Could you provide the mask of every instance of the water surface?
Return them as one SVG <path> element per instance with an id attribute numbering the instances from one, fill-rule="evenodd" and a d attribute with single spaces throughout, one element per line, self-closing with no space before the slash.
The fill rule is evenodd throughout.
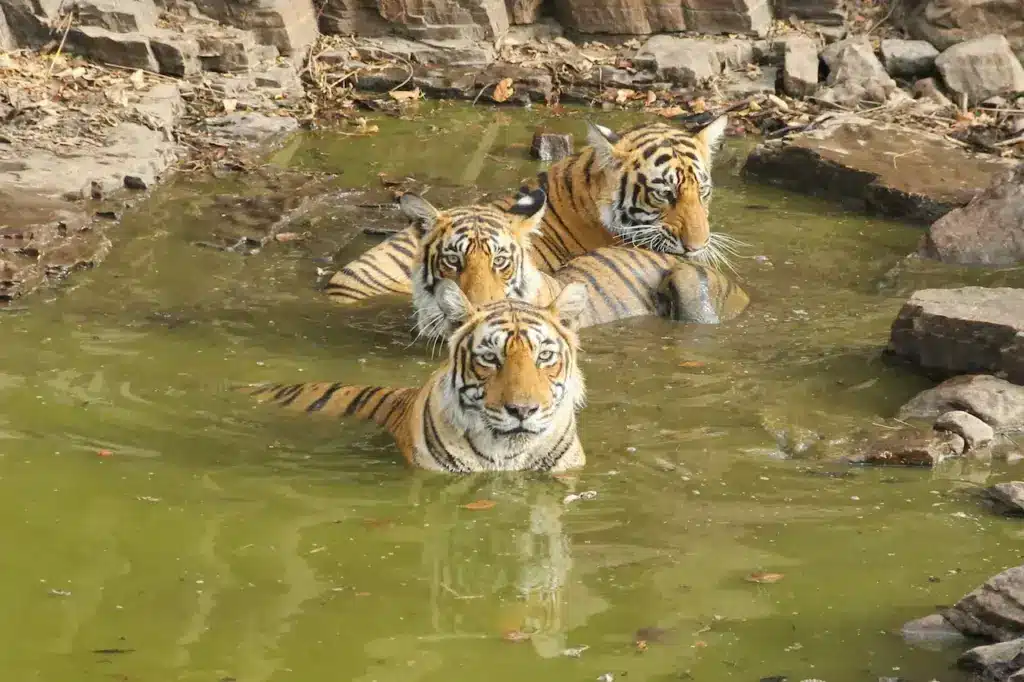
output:
<path id="1" fill-rule="evenodd" d="M 0 316 L 0 501 L 6 549 L 0 557 L 0 668 L 10 680 L 360 681 L 593 680 L 605 672 L 629 681 L 803 679 L 850 682 L 883 678 L 963 680 L 950 666 L 957 653 L 910 650 L 894 632 L 903 622 L 948 604 L 992 574 L 1022 560 L 1022 525 L 988 515 L 969 494 L 980 484 L 1024 475 L 1020 466 L 955 463 L 939 471 L 848 469 L 821 459 L 842 452 L 849 433 L 881 422 L 929 381 L 880 360 L 892 318 L 914 288 L 975 283 L 1024 285 L 1020 269 L 978 273 L 903 261 L 921 235 L 916 228 L 850 214 L 818 201 L 740 183 L 734 149 L 722 153 L 713 208 L 716 227 L 751 243 L 737 267 L 754 302 L 742 320 L 715 328 L 640 319 L 583 332 L 590 403 L 581 417 L 581 436 L 590 460 L 575 486 L 598 497 L 565 505 L 563 484 L 528 476 L 447 479 L 407 471 L 388 440 L 369 427 L 272 411 L 225 391 L 234 382 L 304 379 L 412 385 L 428 377 L 438 360 L 410 341 L 408 305 L 385 300 L 349 312 L 333 306 L 313 286 L 332 255 L 343 261 L 374 243 L 342 208 L 300 220 L 311 239 L 268 246 L 249 256 L 195 245 L 242 225 L 265 223 L 259 199 L 272 192 L 262 179 L 179 180 L 136 208 L 113 234 L 116 248 L 101 268 L 74 277 L 73 289 L 41 294 Z M 294 169 L 339 174 L 322 182 L 335 190 L 365 186 L 379 202 L 390 199 L 378 176 L 425 180 L 431 200 L 469 200 L 506 191 L 540 167 L 525 157 L 536 115 L 444 106 L 404 119 L 380 118 L 376 137 L 309 135 L 279 153 L 276 162 Z M 275 192 L 300 197 L 305 182 L 280 170 Z M 546 124 L 582 135 L 582 116 L 571 113 Z M 747 582 L 755 570 L 785 574 L 775 585 Z M 462 506 L 482 498 L 497 504 L 481 512 Z"/>

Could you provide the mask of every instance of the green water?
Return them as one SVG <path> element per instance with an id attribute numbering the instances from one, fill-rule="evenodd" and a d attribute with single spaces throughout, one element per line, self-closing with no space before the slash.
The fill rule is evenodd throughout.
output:
<path id="1" fill-rule="evenodd" d="M 720 327 L 689 327 L 645 319 L 583 333 L 590 402 L 580 422 L 589 461 L 576 489 L 597 491 L 597 498 L 563 505 L 561 484 L 532 478 L 442 479 L 406 471 L 388 440 L 368 427 L 279 413 L 225 391 L 235 381 L 330 379 L 415 385 L 438 361 L 408 340 L 409 310 L 402 302 L 380 302 L 351 312 L 333 307 L 314 288 L 318 267 L 339 250 L 345 258 L 372 244 L 346 211 L 316 209 L 299 222 L 309 240 L 269 245 L 250 257 L 193 244 L 270 223 L 303 194 L 367 185 L 378 202 L 389 198 L 376 177 L 412 175 L 432 186 L 429 197 L 465 200 L 512 186 L 536 170 L 525 149 L 533 122 L 521 114 L 444 107 L 404 119 L 380 118 L 374 138 L 307 136 L 276 157 L 298 169 L 341 173 L 316 185 L 285 170 L 262 179 L 196 181 L 184 177 L 129 213 L 107 261 L 63 291 L 41 293 L 0 316 L 0 501 L 5 543 L 0 559 L 0 668 L 6 680 L 31 681 L 310 681 L 591 680 L 610 672 L 617 681 L 754 680 L 773 675 L 845 682 L 891 677 L 948 682 L 964 679 L 949 667 L 957 652 L 910 650 L 894 632 L 903 622 L 951 602 L 995 572 L 1022 561 L 1024 525 L 989 515 L 968 493 L 980 484 L 1024 475 L 1021 466 L 956 463 L 940 471 L 846 469 L 821 457 L 844 452 L 844 437 L 883 419 L 929 382 L 879 360 L 892 317 L 913 288 L 973 281 L 1022 285 L 1021 271 L 967 273 L 913 263 L 893 271 L 921 234 L 912 227 L 850 215 L 823 203 L 741 183 L 735 176 L 737 152 L 724 152 L 713 209 L 716 226 L 752 244 L 737 267 L 754 302 L 743 319 Z M 754 570 L 785 574 L 775 585 L 746 582 Z M 582 119 L 570 114 L 550 125 L 581 133 Z M 497 504 L 474 512 L 462 506 L 484 498 Z M 494 145 L 477 150 L 489 128 Z M 585 646 L 579 658 L 562 651 Z"/>

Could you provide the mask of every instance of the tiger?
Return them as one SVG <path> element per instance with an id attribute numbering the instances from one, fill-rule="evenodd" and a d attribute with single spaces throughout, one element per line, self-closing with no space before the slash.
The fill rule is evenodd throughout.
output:
<path id="1" fill-rule="evenodd" d="M 717 264 L 730 243 L 727 235 L 711 232 L 708 213 L 712 190 L 711 166 L 713 155 L 724 135 L 729 116 L 723 114 L 693 134 L 661 122 L 643 124 L 619 135 L 607 127 L 588 122 L 588 146 L 576 154 L 553 164 L 524 189 L 541 189 L 548 198 L 549 209 L 541 218 L 539 230 L 530 247 L 532 260 L 542 272 L 551 273 L 575 257 L 605 246 L 623 244 L 687 258 L 696 263 Z M 380 295 L 412 293 L 411 277 L 418 248 L 418 232 L 411 225 L 334 272 L 324 290 L 332 301 L 348 305 Z M 516 197 L 506 197 L 493 204 L 500 209 L 515 207 Z"/>
<path id="2" fill-rule="evenodd" d="M 389 431 L 408 464 L 426 470 L 462 474 L 485 471 L 523 471 L 562 472 L 582 467 L 586 460 L 577 432 L 576 414 L 585 404 L 585 381 L 577 360 L 579 344 L 575 329 L 588 293 L 583 285 L 567 286 L 548 306 L 540 307 L 511 298 L 476 307 L 452 281 L 437 286 L 437 301 L 455 329 L 448 340 L 449 360 L 420 388 L 392 388 L 319 382 L 251 386 L 239 389 L 266 402 L 311 413 L 355 417 L 376 423 Z"/>
<path id="3" fill-rule="evenodd" d="M 590 295 L 577 323 L 581 328 L 642 315 L 657 315 L 678 321 L 715 324 L 735 318 L 747 308 L 749 296 L 720 271 L 667 254 L 626 247 L 606 246 L 576 257 L 550 275 L 541 271 L 531 258 L 530 242 L 540 227 L 546 207 L 546 197 L 540 188 L 521 196 L 508 211 L 492 206 L 467 206 L 441 211 L 416 194 L 406 193 L 399 200 L 401 211 L 421 228 L 421 245 L 413 273 L 413 305 L 418 335 L 435 340 L 450 332 L 436 298 L 436 288 L 441 282 L 454 281 L 473 304 L 478 305 L 505 298 L 522 299 L 538 305 L 547 305 L 568 284 L 583 283 Z"/>

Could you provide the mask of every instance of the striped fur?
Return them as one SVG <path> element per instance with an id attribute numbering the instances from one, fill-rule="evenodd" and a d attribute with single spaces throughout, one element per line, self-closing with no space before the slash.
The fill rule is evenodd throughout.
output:
<path id="1" fill-rule="evenodd" d="M 662 123 L 644 124 L 619 136 L 605 127 L 590 125 L 589 146 L 576 155 L 555 163 L 538 177 L 529 189 L 542 189 L 550 202 L 530 247 L 532 260 L 542 272 L 552 273 L 574 257 L 604 246 L 622 243 L 687 257 L 699 262 L 712 263 L 722 254 L 711 234 L 707 214 L 711 193 L 710 171 L 713 152 L 724 132 L 728 117 L 722 116 L 694 135 Z M 411 294 L 411 279 L 422 227 L 414 224 L 378 245 L 337 271 L 326 286 L 327 294 L 337 303 L 350 304 L 384 294 Z M 510 197 L 495 203 L 499 209 L 513 209 L 518 198 Z"/>
<path id="2" fill-rule="evenodd" d="M 381 425 L 391 433 L 408 463 L 425 469 L 455 473 L 508 470 L 562 471 L 583 466 L 585 457 L 577 435 L 576 413 L 584 403 L 584 380 L 577 362 L 578 342 L 573 328 L 586 300 L 586 289 L 579 285 L 567 287 L 551 305 L 542 308 L 512 298 L 478 307 L 469 302 L 455 283 L 446 280 L 437 287 L 439 304 L 455 330 L 449 338 L 449 361 L 421 388 L 391 388 L 323 383 L 265 385 L 244 389 L 247 393 L 280 406 L 312 413 L 360 418 Z"/>
<path id="3" fill-rule="evenodd" d="M 417 213 L 427 216 L 433 228 L 422 240 L 423 245 L 413 273 L 413 299 L 419 336 L 441 338 L 449 332 L 435 292 L 439 281 L 454 281 L 473 304 L 481 305 L 505 298 L 514 298 L 545 306 L 567 285 L 576 281 L 588 286 L 588 302 L 578 324 L 583 327 L 644 315 L 657 315 L 678 321 L 713 324 L 732 319 L 744 311 L 750 300 L 745 292 L 720 271 L 670 255 L 627 247 L 605 246 L 571 260 L 552 275 L 543 273 L 529 257 L 531 233 L 546 205 L 543 193 L 537 190 L 519 199 L 515 208 L 530 216 L 524 220 L 487 206 L 467 206 L 440 212 L 421 198 L 405 194 L 402 207 L 415 207 Z"/>

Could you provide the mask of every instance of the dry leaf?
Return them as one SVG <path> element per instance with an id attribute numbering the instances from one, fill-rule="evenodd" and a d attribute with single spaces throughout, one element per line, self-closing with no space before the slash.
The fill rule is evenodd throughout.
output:
<path id="1" fill-rule="evenodd" d="M 679 367 L 694 368 L 703 367 L 705 363 L 698 361 L 685 361 L 680 363 L 679 362 Z"/>
<path id="2" fill-rule="evenodd" d="M 493 500 L 481 499 L 462 505 L 465 509 L 477 511 L 480 510 L 488 510 L 496 506 L 496 504 Z"/>
<path id="3" fill-rule="evenodd" d="M 646 651 L 648 647 L 647 640 L 639 640 L 635 642 L 636 647 L 636 651 L 639 653 Z"/>
<path id="4" fill-rule="evenodd" d="M 686 112 L 680 106 L 670 106 L 672 107 L 667 107 L 657 110 L 657 113 L 661 116 L 668 118 L 678 116 Z"/>
<path id="5" fill-rule="evenodd" d="M 626 102 L 635 94 L 633 90 L 627 89 L 618 89 L 615 94 L 614 101 L 617 103 L 621 104 Z"/>
<path id="6" fill-rule="evenodd" d="M 657 94 L 653 91 L 648 90 L 646 94 L 645 102 L 645 106 L 650 106 L 654 104 L 657 100 Z"/>
<path id="7" fill-rule="evenodd" d="M 407 101 L 414 101 L 419 99 L 421 95 L 419 88 L 415 88 L 410 91 L 393 91 L 389 92 L 389 96 L 396 101 L 400 102 Z"/>
<path id="8" fill-rule="evenodd" d="M 144 87 L 145 83 L 145 73 L 140 69 L 136 69 L 129 78 L 130 81 L 135 87 L 137 89 Z"/>
<path id="9" fill-rule="evenodd" d="M 235 99 L 224 99 L 222 102 L 223 110 L 224 108 L 225 113 L 231 113 L 235 111 L 237 107 L 238 101 Z"/>
<path id="10" fill-rule="evenodd" d="M 518 642 L 528 640 L 530 639 L 531 635 L 518 630 L 508 630 L 502 634 L 502 638 L 507 641 L 514 642 Z"/>
<path id="11" fill-rule="evenodd" d="M 511 78 L 505 78 L 498 82 L 494 89 L 491 97 L 496 102 L 505 102 L 514 94 L 513 81 Z"/>
<path id="12" fill-rule="evenodd" d="M 283 232 L 275 235 L 275 240 L 282 243 L 290 242 L 299 240 L 303 239 L 304 235 L 300 233 L 292 232 Z"/>
<path id="13" fill-rule="evenodd" d="M 780 573 L 762 572 L 755 572 L 746 577 L 746 581 L 762 584 L 771 584 L 779 582 L 784 578 L 784 574 Z"/>
<path id="14" fill-rule="evenodd" d="M 690 107 L 694 113 L 704 113 L 707 109 L 706 101 L 703 97 L 699 97 L 691 102 Z"/>

